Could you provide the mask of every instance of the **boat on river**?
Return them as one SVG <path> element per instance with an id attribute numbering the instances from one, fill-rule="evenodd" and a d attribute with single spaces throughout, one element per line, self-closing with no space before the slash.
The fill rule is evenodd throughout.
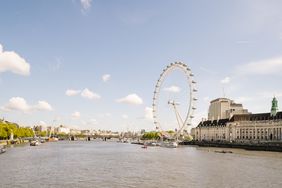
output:
<path id="1" fill-rule="evenodd" d="M 51 137 L 47 140 L 50 142 L 57 142 L 58 140 L 59 139 L 55 137 Z"/>
<path id="2" fill-rule="evenodd" d="M 41 143 L 37 140 L 32 141 L 30 142 L 30 146 L 39 146 L 40 144 Z"/>
<path id="3" fill-rule="evenodd" d="M 140 148 L 147 149 L 147 145 L 145 144 Z"/>
<path id="4" fill-rule="evenodd" d="M 5 153 L 6 152 L 6 148 L 4 146 L 0 146 L 0 154 Z"/>
<path id="5" fill-rule="evenodd" d="M 162 142 L 160 146 L 162 147 L 171 148 L 177 148 L 178 147 L 178 143 L 175 141 L 170 141 L 168 142 Z"/>

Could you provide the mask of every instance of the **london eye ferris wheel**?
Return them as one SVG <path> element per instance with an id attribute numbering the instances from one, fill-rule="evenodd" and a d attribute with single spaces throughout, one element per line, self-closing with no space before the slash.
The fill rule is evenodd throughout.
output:
<path id="1" fill-rule="evenodd" d="M 180 70 L 184 75 L 186 79 L 185 83 L 187 88 L 188 88 L 188 92 L 186 93 L 185 94 L 188 99 L 188 106 L 186 109 L 184 116 L 185 117 L 181 116 L 178 110 L 179 103 L 173 100 L 168 100 L 168 104 L 172 106 L 175 114 L 178 125 L 178 127 L 176 130 L 176 134 L 182 134 L 184 130 L 187 130 L 188 126 L 192 125 L 192 120 L 194 117 L 194 112 L 196 109 L 196 103 L 197 99 L 195 95 L 197 91 L 196 87 L 196 83 L 194 79 L 194 76 L 190 68 L 185 64 L 181 62 L 174 62 L 176 63 L 172 63 L 166 67 L 160 75 L 160 76 L 156 83 L 154 92 L 152 108 L 153 108 L 153 117 L 155 126 L 157 131 L 163 131 L 162 126 L 159 115 L 159 100 L 160 94 L 163 88 L 163 84 L 166 78 L 173 72 L 177 70 Z"/>

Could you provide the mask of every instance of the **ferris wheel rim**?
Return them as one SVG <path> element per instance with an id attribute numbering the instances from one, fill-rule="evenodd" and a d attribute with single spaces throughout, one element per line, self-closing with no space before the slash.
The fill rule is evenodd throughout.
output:
<path id="1" fill-rule="evenodd" d="M 197 92 L 196 86 L 195 88 L 196 83 L 193 79 L 194 75 L 189 67 L 185 64 L 181 62 L 175 62 L 166 66 L 166 67 L 160 75 L 155 87 L 153 99 L 153 119 L 157 130 L 161 130 L 161 125 L 159 120 L 158 117 L 158 107 L 157 109 L 159 99 L 159 95 L 164 81 L 167 76 L 172 72 L 177 69 L 178 69 L 182 70 L 185 75 L 188 82 L 189 92 L 187 93 L 189 100 L 190 98 L 188 107 L 187 112 L 184 119 L 183 124 L 179 130 L 176 132 L 181 132 L 185 127 L 191 125 L 191 124 L 193 117 L 194 111 L 196 110 L 195 103 L 197 99 L 194 95 L 195 92 Z"/>

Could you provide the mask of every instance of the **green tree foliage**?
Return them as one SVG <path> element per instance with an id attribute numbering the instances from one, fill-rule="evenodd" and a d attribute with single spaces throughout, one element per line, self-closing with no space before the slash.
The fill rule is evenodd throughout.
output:
<path id="1" fill-rule="evenodd" d="M 21 127 L 15 123 L 5 122 L 0 121 L 0 140 L 10 139 L 9 138 L 12 132 L 13 134 L 15 139 L 17 138 L 32 137 L 34 136 L 33 132 L 31 128 L 27 128 Z"/>
<path id="2" fill-rule="evenodd" d="M 184 138 L 185 141 L 189 141 L 189 142 L 193 140 L 193 137 L 190 135 L 186 136 Z"/>
<path id="3" fill-rule="evenodd" d="M 170 134 L 175 134 L 175 131 L 171 130 L 170 130 L 166 132 Z"/>
<path id="4" fill-rule="evenodd" d="M 143 134 L 142 139 L 145 140 L 156 140 L 160 139 L 159 133 L 157 132 L 147 132 Z"/>
<path id="5" fill-rule="evenodd" d="M 40 137 L 44 137 L 48 136 L 47 131 L 35 131 L 36 136 Z"/>

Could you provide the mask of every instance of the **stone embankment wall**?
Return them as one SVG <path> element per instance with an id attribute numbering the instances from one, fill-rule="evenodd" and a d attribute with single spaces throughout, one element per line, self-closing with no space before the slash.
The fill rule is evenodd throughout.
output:
<path id="1" fill-rule="evenodd" d="M 206 142 L 208 141 L 202 142 L 193 141 L 191 142 L 182 142 L 181 145 L 196 145 L 202 147 L 213 147 L 232 148 L 239 148 L 249 150 L 265 151 L 269 151 L 282 152 L 282 142 L 274 142 L 256 143 L 237 143 L 219 142 Z"/>

